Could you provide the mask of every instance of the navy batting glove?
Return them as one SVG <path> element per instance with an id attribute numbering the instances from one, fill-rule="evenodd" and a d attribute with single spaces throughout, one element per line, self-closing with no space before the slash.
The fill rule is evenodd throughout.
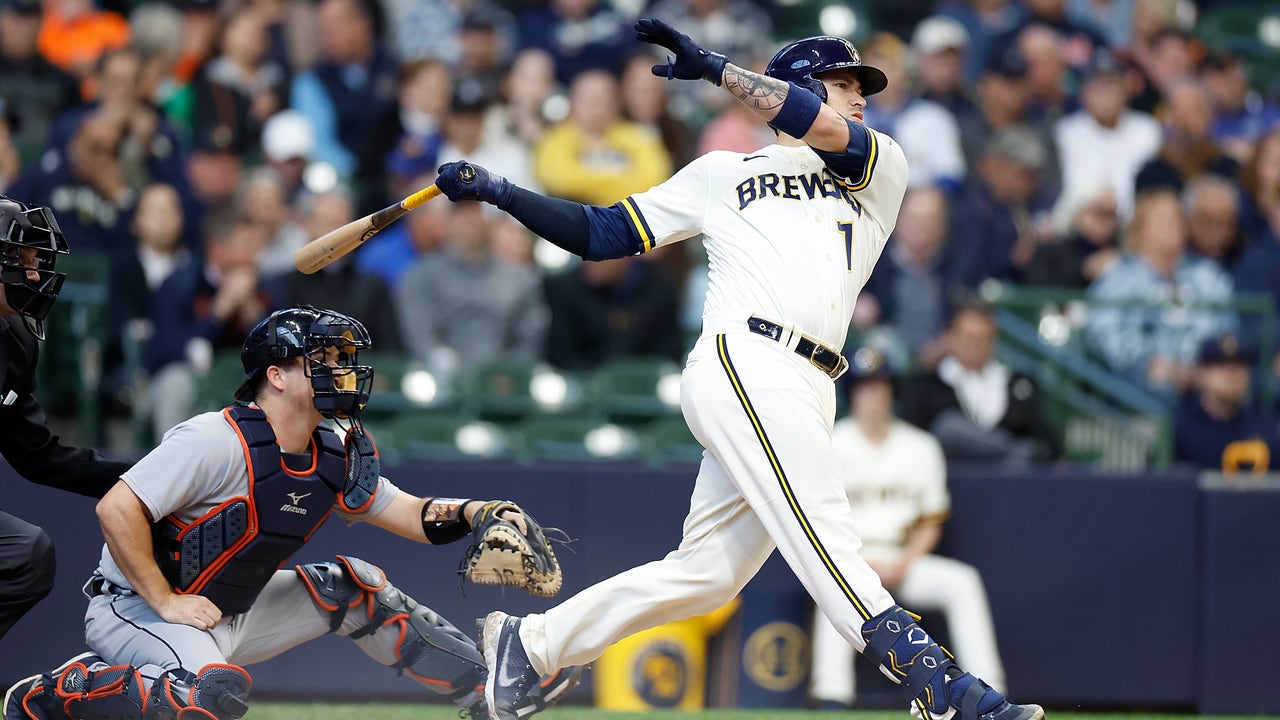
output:
<path id="1" fill-rule="evenodd" d="M 640 19 L 634 26 L 639 40 L 664 47 L 676 54 L 674 60 L 669 57 L 666 65 L 656 65 L 652 67 L 652 74 L 664 78 L 692 80 L 705 79 L 720 87 L 726 60 L 724 55 L 708 51 L 700 47 L 689 37 L 679 32 L 665 22 L 655 19 Z"/>
<path id="2" fill-rule="evenodd" d="M 476 200 L 496 205 L 504 194 L 508 192 L 511 185 L 508 180 L 481 167 L 464 161 L 456 161 L 442 164 L 438 169 L 438 175 L 435 184 L 450 201 Z"/>

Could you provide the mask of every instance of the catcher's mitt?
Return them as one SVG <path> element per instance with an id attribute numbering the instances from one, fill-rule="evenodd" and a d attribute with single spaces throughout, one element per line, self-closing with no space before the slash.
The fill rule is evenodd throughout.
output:
<path id="1" fill-rule="evenodd" d="M 472 541 L 459 568 L 459 573 L 476 584 L 514 586 L 541 597 L 551 597 L 557 594 L 562 584 L 562 574 L 559 564 L 542 528 L 528 513 L 510 501 L 490 501 L 476 512 L 472 520 Z M 512 510 L 522 513 L 529 533 L 523 535 L 514 523 L 498 516 L 505 510 Z M 562 532 L 550 527 L 547 532 Z"/>

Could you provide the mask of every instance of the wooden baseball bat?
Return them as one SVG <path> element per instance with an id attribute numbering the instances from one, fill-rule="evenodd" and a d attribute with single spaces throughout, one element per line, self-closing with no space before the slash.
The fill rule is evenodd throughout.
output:
<path id="1" fill-rule="evenodd" d="M 312 274 L 352 251 L 375 234 L 386 228 L 405 214 L 442 193 L 437 186 L 433 184 L 408 196 L 398 203 L 335 229 L 309 242 L 295 253 L 295 267 L 304 274 Z"/>

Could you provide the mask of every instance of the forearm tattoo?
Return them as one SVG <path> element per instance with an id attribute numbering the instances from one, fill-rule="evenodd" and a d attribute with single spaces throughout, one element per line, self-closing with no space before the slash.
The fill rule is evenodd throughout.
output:
<path id="1" fill-rule="evenodd" d="M 724 87 L 749 108 L 755 111 L 767 120 L 771 119 L 782 105 L 789 91 L 789 85 L 784 81 L 749 71 L 730 63 L 726 65 L 724 76 Z"/>

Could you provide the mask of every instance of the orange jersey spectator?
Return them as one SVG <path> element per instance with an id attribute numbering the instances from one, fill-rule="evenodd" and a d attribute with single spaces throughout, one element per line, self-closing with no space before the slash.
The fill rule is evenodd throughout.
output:
<path id="1" fill-rule="evenodd" d="M 126 19 L 115 13 L 95 9 L 90 0 L 57 0 L 47 4 L 43 22 L 38 38 L 38 51 L 50 62 L 80 79 L 90 76 L 97 61 L 104 52 L 127 45 L 130 39 L 130 30 Z"/>

